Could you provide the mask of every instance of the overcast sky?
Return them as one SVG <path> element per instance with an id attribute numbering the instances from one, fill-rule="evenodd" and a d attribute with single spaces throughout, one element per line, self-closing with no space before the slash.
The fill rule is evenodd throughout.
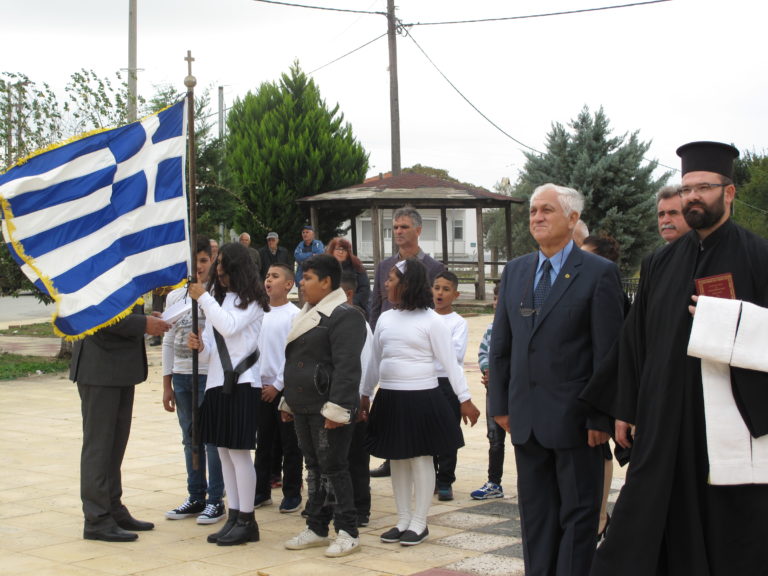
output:
<path id="1" fill-rule="evenodd" d="M 419 50 L 414 40 L 468 100 L 512 137 L 541 151 L 552 122 L 569 123 L 585 104 L 593 110 L 603 106 L 616 135 L 639 130 L 640 139 L 653 141 L 647 157 L 677 168 L 676 148 L 685 142 L 702 139 L 732 142 L 742 150 L 768 150 L 768 69 L 764 35 L 768 4 L 760 0 L 674 0 L 650 5 L 568 15 L 481 23 L 409 27 L 409 36 L 398 36 L 402 167 L 419 163 L 449 170 L 455 178 L 490 188 L 505 175 L 514 180 L 525 161 L 521 146 L 489 124 L 458 95 Z M 198 87 L 224 86 L 226 106 L 263 82 L 276 81 L 296 58 L 308 73 L 386 32 L 386 19 L 382 15 L 352 14 L 272 5 L 252 0 L 138 0 L 138 45 L 139 91 L 148 98 L 157 84 L 173 83 L 183 90 L 186 50 L 192 50 Z M 3 0 L 0 12 L 0 70 L 25 73 L 32 79 L 62 89 L 71 73 L 84 67 L 105 76 L 128 65 L 128 0 Z M 388 53 L 386 37 L 312 74 L 329 106 L 338 103 L 361 143 L 370 154 L 370 175 L 390 170 L 390 131 Z M 509 17 L 590 8 L 626 3 L 621 0 L 397 0 L 399 19 L 405 23 Z M 285 0 L 309 5 L 386 12 L 386 0 Z"/>

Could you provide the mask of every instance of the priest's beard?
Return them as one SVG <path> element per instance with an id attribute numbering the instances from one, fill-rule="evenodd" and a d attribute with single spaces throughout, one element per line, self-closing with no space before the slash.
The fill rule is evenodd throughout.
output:
<path id="1" fill-rule="evenodd" d="M 719 222 L 725 213 L 725 194 L 723 190 L 719 199 L 717 199 L 710 205 L 705 204 L 703 201 L 699 200 L 692 201 L 685 205 L 683 209 L 683 214 L 687 223 L 692 229 L 699 230 L 711 228 Z M 698 208 L 698 210 L 693 210 L 693 208 Z"/>

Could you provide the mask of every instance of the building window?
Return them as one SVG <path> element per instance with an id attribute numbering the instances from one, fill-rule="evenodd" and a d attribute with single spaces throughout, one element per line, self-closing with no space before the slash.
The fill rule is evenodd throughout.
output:
<path id="1" fill-rule="evenodd" d="M 462 219 L 455 219 L 451 222 L 453 222 L 453 240 L 463 240 L 464 223 Z"/>

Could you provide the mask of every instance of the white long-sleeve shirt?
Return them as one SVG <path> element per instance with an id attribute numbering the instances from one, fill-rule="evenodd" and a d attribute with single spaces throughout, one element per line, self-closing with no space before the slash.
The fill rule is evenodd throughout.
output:
<path id="1" fill-rule="evenodd" d="M 379 317 L 373 339 L 372 359 L 366 377 L 366 389 L 371 390 L 377 382 L 381 388 L 396 390 L 420 390 L 438 387 L 435 360 L 440 361 L 447 369 L 447 375 L 454 391 L 462 403 L 471 398 L 462 369 L 456 361 L 450 333 L 446 325 L 432 309 L 412 311 L 396 310 L 386 311 Z"/>
<path id="2" fill-rule="evenodd" d="M 452 343 L 455 353 L 455 357 L 459 365 L 462 369 L 467 346 L 468 336 L 468 325 L 465 319 L 455 311 L 444 315 L 438 314 L 439 318 L 446 324 L 451 334 Z M 435 360 L 435 369 L 438 377 L 448 377 L 447 372 L 439 360 Z"/>
<path id="3" fill-rule="evenodd" d="M 213 331 L 214 326 L 225 339 L 233 368 L 244 358 L 254 351 L 258 343 L 264 315 L 264 311 L 258 303 L 252 302 L 245 310 L 235 306 L 239 299 L 234 293 L 227 293 L 221 306 L 216 301 L 211 294 L 205 293 L 198 300 L 198 304 L 205 314 L 207 321 L 202 336 L 204 348 L 200 353 L 200 360 L 208 363 L 208 376 L 206 384 L 206 390 L 223 385 L 224 375 Z M 259 361 L 257 362 L 239 376 L 238 382 L 250 382 L 252 387 L 261 388 Z"/>
<path id="4" fill-rule="evenodd" d="M 273 386 L 281 392 L 284 387 L 285 348 L 293 317 L 301 310 L 294 304 L 290 302 L 284 305 L 276 307 L 271 307 L 269 312 L 265 314 L 259 341 L 259 345 L 261 353 L 260 362 L 261 381 L 262 386 L 269 385 Z"/>
<path id="5" fill-rule="evenodd" d="M 192 329 L 192 314 L 191 310 L 174 323 L 170 329 L 164 336 L 162 343 L 162 353 L 163 375 L 180 374 L 192 374 L 192 351 L 188 346 L 188 335 Z M 185 298 L 190 298 L 187 294 L 187 287 L 183 286 L 169 293 L 166 299 L 166 308 Z M 198 315 L 198 331 L 203 332 L 205 325 L 205 316 L 201 311 Z M 198 367 L 199 374 L 207 374 L 208 367 L 207 362 L 199 362 Z"/>

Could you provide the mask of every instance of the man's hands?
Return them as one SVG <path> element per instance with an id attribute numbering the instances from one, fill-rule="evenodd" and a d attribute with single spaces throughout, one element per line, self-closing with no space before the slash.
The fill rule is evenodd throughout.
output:
<path id="1" fill-rule="evenodd" d="M 634 428 L 631 424 L 621 420 L 615 420 L 615 442 L 624 449 L 632 447 L 632 437 L 634 432 Z"/>
<path id="2" fill-rule="evenodd" d="M 588 445 L 593 448 L 600 445 L 606 443 L 609 439 L 611 435 L 607 432 L 597 430 L 593 430 L 589 429 L 588 432 Z"/>
<path id="3" fill-rule="evenodd" d="M 171 328 L 171 324 L 164 321 L 161 318 L 154 315 L 148 315 L 146 318 L 146 326 L 145 331 L 147 335 L 154 336 L 161 336 Z"/>

